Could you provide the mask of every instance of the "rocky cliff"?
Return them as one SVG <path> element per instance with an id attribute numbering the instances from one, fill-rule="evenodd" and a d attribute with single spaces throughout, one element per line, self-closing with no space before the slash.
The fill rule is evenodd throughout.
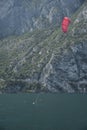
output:
<path id="1" fill-rule="evenodd" d="M 0 91 L 3 92 L 33 92 L 42 91 L 49 92 L 47 91 L 54 92 L 71 92 L 69 93 L 78 92 L 83 92 L 83 93 L 87 92 L 87 39 L 87 1 L 84 1 L 83 5 L 77 10 L 75 14 L 71 17 L 72 21 L 68 32 L 65 36 L 62 32 L 60 27 L 56 28 L 54 27 L 47 29 L 49 28 L 38 29 L 40 30 L 34 30 L 33 32 L 25 33 L 24 35 L 20 36 L 12 36 L 1 40 L 0 43 Z M 63 2 L 62 0 L 60 1 Z"/>
<path id="2" fill-rule="evenodd" d="M 56 25 L 58 26 L 60 24 L 61 20 L 62 19 L 64 15 L 71 16 L 80 6 L 82 4 L 84 0 L 66 0 L 66 3 L 65 0 L 2 0 L 0 2 L 0 38 L 5 37 L 11 35 L 15 35 L 22 34 L 26 32 L 31 31 L 35 29 L 38 29 L 50 27 Z"/>

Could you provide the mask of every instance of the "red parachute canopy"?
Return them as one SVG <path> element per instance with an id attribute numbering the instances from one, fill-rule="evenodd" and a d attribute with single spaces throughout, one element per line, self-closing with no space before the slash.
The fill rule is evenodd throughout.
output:
<path id="1" fill-rule="evenodd" d="M 65 16 L 62 22 L 62 31 L 65 33 L 67 33 L 68 29 L 68 27 L 71 22 L 70 18 L 66 17 Z"/>

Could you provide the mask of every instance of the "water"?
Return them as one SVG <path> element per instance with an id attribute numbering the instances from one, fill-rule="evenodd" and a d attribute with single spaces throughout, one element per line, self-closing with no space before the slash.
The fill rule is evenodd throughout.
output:
<path id="1" fill-rule="evenodd" d="M 0 130 L 87 130 L 87 95 L 79 94 L 47 94 L 42 93 L 38 95 L 39 94 L 4 94 L 0 95 Z"/>

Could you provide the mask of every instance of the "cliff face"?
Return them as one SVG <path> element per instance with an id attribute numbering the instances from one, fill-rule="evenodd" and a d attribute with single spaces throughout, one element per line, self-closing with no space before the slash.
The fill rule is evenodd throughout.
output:
<path id="1" fill-rule="evenodd" d="M 65 92 L 72 92 L 70 93 L 77 92 L 87 92 L 87 39 L 87 2 L 86 0 L 83 4 L 71 18 L 72 22 L 69 29 L 69 32 L 65 35 L 62 33 L 60 27 L 58 28 L 52 27 L 54 28 L 43 28 L 45 29 L 36 30 L 30 33 L 27 33 L 21 36 L 16 37 L 12 37 L 6 38 L 1 41 L 0 42 L 0 91 L 3 92 L 19 92 L 17 91 L 26 92 L 24 91 L 31 92 L 41 91 L 60 92 L 58 91 Z M 64 1 L 60 0 L 61 4 Z"/>
<path id="2" fill-rule="evenodd" d="M 0 1 L 0 38 L 11 35 L 15 35 L 22 34 L 26 32 L 31 31 L 35 29 L 38 29 L 50 27 L 56 25 L 60 25 L 61 19 L 62 19 L 64 15 L 71 16 L 80 6 L 83 2 L 85 0 L 66 0 L 66 3 L 65 0 L 2 0 L 4 1 Z"/>

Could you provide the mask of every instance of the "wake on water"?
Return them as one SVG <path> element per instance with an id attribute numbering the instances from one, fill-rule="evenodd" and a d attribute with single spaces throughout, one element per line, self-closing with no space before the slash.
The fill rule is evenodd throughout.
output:
<path id="1" fill-rule="evenodd" d="M 33 104 L 33 105 L 38 103 L 38 100 L 40 96 L 40 95 L 39 93 L 35 99 L 32 104 Z"/>

